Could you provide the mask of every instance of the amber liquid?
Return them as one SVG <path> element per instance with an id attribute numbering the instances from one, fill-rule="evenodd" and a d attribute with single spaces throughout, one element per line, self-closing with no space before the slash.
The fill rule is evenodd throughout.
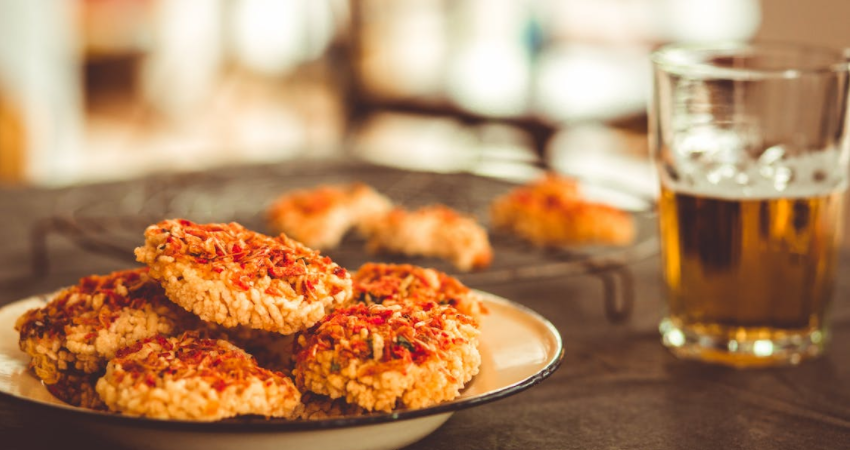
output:
<path id="1" fill-rule="evenodd" d="M 732 199 L 704 197 L 673 191 L 663 185 L 659 206 L 663 269 L 669 310 L 668 320 L 680 329 L 697 336 L 710 336 L 716 342 L 786 341 L 818 332 L 823 329 L 824 316 L 832 294 L 836 275 L 837 255 L 841 239 L 844 197 L 844 190 L 808 198 Z M 722 353 L 728 349 L 715 349 Z"/>

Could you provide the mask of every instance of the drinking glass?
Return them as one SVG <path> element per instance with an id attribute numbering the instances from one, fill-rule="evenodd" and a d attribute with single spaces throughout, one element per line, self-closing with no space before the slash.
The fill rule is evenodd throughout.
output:
<path id="1" fill-rule="evenodd" d="M 667 312 L 660 325 L 663 343 L 679 357 L 743 367 L 794 364 L 822 353 L 828 340 L 827 312 L 834 289 L 848 173 L 848 135 L 847 130 L 848 66 L 842 51 L 805 45 L 770 43 L 733 43 L 710 45 L 669 45 L 652 53 L 654 91 L 650 106 L 650 146 L 660 177 L 659 224 Z"/>

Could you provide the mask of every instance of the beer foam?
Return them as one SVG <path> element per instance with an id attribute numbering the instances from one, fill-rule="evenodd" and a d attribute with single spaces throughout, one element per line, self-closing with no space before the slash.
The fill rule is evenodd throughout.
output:
<path id="1" fill-rule="evenodd" d="M 826 150 L 788 157 L 780 150 L 782 146 L 774 146 L 764 151 L 757 160 L 753 160 L 704 164 L 696 164 L 680 155 L 674 170 L 659 166 L 661 182 L 663 186 L 674 191 L 708 197 L 728 199 L 765 199 L 813 197 L 827 195 L 847 188 L 847 154 L 836 150 Z"/>

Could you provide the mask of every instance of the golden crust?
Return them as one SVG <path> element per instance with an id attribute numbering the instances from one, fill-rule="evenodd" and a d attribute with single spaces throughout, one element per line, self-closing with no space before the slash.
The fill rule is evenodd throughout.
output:
<path id="1" fill-rule="evenodd" d="M 397 408 L 420 408 L 454 399 L 462 388 L 478 371 L 481 359 L 478 350 L 478 331 L 470 317 L 459 313 L 452 306 L 431 304 L 425 308 L 397 305 L 391 306 L 359 304 L 333 312 L 313 328 L 298 336 L 296 346 L 296 365 L 293 371 L 297 385 L 304 390 L 327 396 L 333 399 L 342 398 L 369 411 L 390 411 Z"/>
<path id="2" fill-rule="evenodd" d="M 267 212 L 269 226 L 278 233 L 284 233 L 312 248 L 325 249 L 335 248 L 352 227 L 361 227 L 364 223 L 389 211 L 392 206 L 391 201 L 368 186 L 360 182 L 347 185 L 325 185 L 307 190 L 296 190 L 283 195 L 274 202 Z"/>
<path id="3" fill-rule="evenodd" d="M 260 368 L 251 356 L 227 341 L 200 338 L 196 333 L 186 333 L 178 337 L 167 338 L 160 336 L 150 338 L 123 349 L 109 363 L 105 374 L 96 385 L 97 392 L 110 409 L 124 414 L 166 419 L 212 421 L 234 416 L 254 414 L 269 417 L 294 418 L 300 403 L 300 393 L 289 378 L 280 373 Z"/>
<path id="4" fill-rule="evenodd" d="M 454 306 L 460 312 L 470 316 L 477 321 L 486 312 L 479 296 L 455 278 L 437 270 L 406 264 L 365 263 L 352 277 L 353 285 L 352 302 L 361 302 L 367 304 L 382 304 L 387 306 L 396 304 L 407 305 L 423 305 L 429 303 Z"/>
<path id="5" fill-rule="evenodd" d="M 198 320 L 169 301 L 158 283 L 149 277 L 147 267 L 116 272 L 102 276 L 95 275 L 82 278 L 79 284 L 61 291 L 44 307 L 28 311 L 17 320 L 15 327 L 20 333 L 19 347 L 32 357 L 30 364 L 37 376 L 49 385 L 60 382 L 67 373 L 93 374 L 103 371 L 108 360 L 121 348 L 142 339 L 159 334 L 173 334 L 198 325 Z"/>
<path id="6" fill-rule="evenodd" d="M 410 256 L 424 256 L 441 258 L 449 261 L 460 270 L 465 271 L 489 267 L 494 255 L 486 230 L 471 217 L 461 214 L 445 205 L 432 205 L 413 211 L 408 211 L 401 208 L 395 208 L 380 220 L 376 220 L 364 227 L 363 232 L 367 239 L 367 248 L 373 252 L 401 253 Z"/>
<path id="7" fill-rule="evenodd" d="M 205 320 L 229 327 L 240 325 L 289 335 L 312 325 L 326 314 L 327 310 L 349 298 L 351 294 L 351 279 L 346 270 L 320 254 L 283 235 L 270 237 L 246 229 L 238 224 L 196 224 L 187 220 L 177 219 L 163 221 L 147 228 L 145 246 L 135 249 L 137 260 L 149 265 L 151 277 L 158 279 L 171 300 Z"/>
<path id="8" fill-rule="evenodd" d="M 490 210 L 491 221 L 494 228 L 513 233 L 540 247 L 553 247 L 588 244 L 626 245 L 634 241 L 635 227 L 632 217 L 628 213 L 607 205 L 588 202 L 581 197 L 577 183 L 573 180 L 550 173 L 544 178 L 533 183 L 519 187 L 492 202 Z"/>

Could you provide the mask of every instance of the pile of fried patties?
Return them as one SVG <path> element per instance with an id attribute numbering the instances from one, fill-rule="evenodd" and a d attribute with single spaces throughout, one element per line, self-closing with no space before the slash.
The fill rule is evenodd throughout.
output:
<path id="1" fill-rule="evenodd" d="M 183 219 L 164 220 L 145 229 L 145 243 L 134 254 L 146 267 L 87 277 L 55 295 L 46 306 L 26 312 L 17 322 L 21 349 L 31 357 L 30 367 L 54 396 L 74 406 L 150 418 L 213 421 L 244 414 L 298 420 L 321 419 L 426 407 L 454 399 L 479 370 L 480 319 L 485 310 L 478 295 L 444 272 L 405 264 L 367 263 L 352 274 L 319 252 L 336 247 L 348 231 L 355 228 L 366 240 L 366 251 L 441 258 L 463 271 L 486 268 L 494 257 L 487 230 L 473 218 L 441 204 L 408 211 L 365 184 L 355 183 L 292 191 L 279 198 L 267 211 L 270 228 L 280 235 L 267 236 L 234 223 L 197 224 Z M 550 175 L 493 200 L 490 210 L 492 224 L 539 247 L 594 243 L 625 245 L 634 238 L 634 226 L 629 215 L 612 207 L 585 202 L 573 180 Z"/>
<path id="2" fill-rule="evenodd" d="M 79 284 L 61 291 L 44 307 L 27 312 L 17 320 L 21 349 L 31 356 L 31 369 L 57 398 L 76 406 L 151 418 L 212 421 L 243 414 L 292 419 L 316 419 L 424 407 L 453 399 L 478 371 L 481 359 L 478 349 L 480 298 L 455 279 L 438 271 L 409 265 L 365 264 L 353 275 L 333 261 L 283 234 L 272 238 L 235 224 L 199 224 L 177 218 L 151 225 L 145 230 L 145 245 L 135 250 L 136 258 L 147 267 L 82 278 Z"/>

